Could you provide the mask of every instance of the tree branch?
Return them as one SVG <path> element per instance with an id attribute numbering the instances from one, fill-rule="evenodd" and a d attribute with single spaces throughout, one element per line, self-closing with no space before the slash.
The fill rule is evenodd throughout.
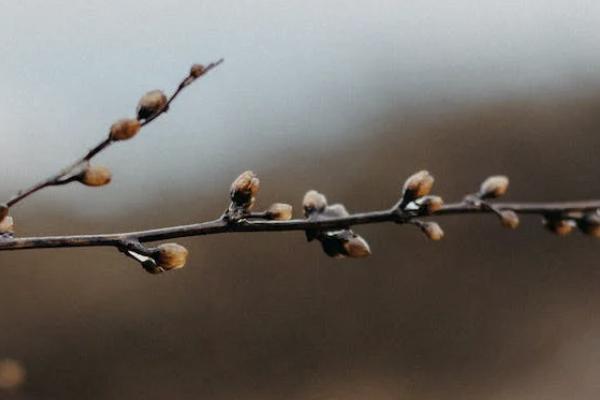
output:
<path id="1" fill-rule="evenodd" d="M 133 242 L 144 243 L 178 238 L 230 233 L 269 232 L 346 229 L 352 226 L 388 222 L 394 222 L 398 224 L 406 224 L 416 217 L 413 213 L 399 213 L 396 209 L 392 209 L 351 214 L 347 216 L 341 217 L 316 220 L 302 219 L 296 219 L 284 221 L 270 220 L 253 220 L 244 218 L 233 221 L 221 218 L 212 221 L 139 231 L 107 234 L 11 238 L 0 240 L 0 251 L 32 249 L 106 246 L 111 247 L 122 247 L 124 243 Z M 543 216 L 555 213 L 580 213 L 600 209 L 600 200 L 590 201 L 543 203 L 493 203 L 498 209 L 510 209 L 521 214 L 539 215 Z M 459 202 L 445 205 L 431 216 L 438 216 L 493 213 L 489 209 L 478 207 L 467 202 Z"/>
<path id="2" fill-rule="evenodd" d="M 57 173 L 37 183 L 28 189 L 20 191 L 6 202 L 4 206 L 6 210 L 20 202 L 35 193 L 47 187 L 62 185 L 76 180 L 84 172 L 85 166 L 95 156 L 110 146 L 116 140 L 110 135 L 91 149 L 81 158 Z M 143 127 L 149 124 L 161 115 L 167 112 L 170 105 L 185 87 L 189 86 L 192 82 L 209 71 L 222 63 L 223 58 L 204 67 L 197 64 L 192 67 L 190 74 L 181 81 L 177 88 L 164 104 L 163 104 L 149 117 L 139 124 L 139 128 Z M 195 72 L 194 68 L 198 69 Z"/>
<path id="3" fill-rule="evenodd" d="M 494 200 L 507 193 L 509 178 L 500 175 L 487 178 L 476 193 L 467 194 L 461 202 L 444 205 L 441 197 L 430 194 L 435 179 L 426 171 L 418 171 L 406 180 L 399 200 L 390 209 L 350 214 L 342 204 L 329 204 L 325 196 L 313 190 L 306 192 L 302 204 L 304 219 L 292 219 L 292 206 L 277 202 L 264 211 L 252 212 L 260 186 L 259 178 L 251 171 L 244 171 L 231 185 L 229 206 L 220 218 L 212 221 L 133 232 L 105 234 L 14 238 L 13 218 L 7 215 L 9 208 L 42 189 L 78 181 L 90 186 L 101 186 L 110 182 L 110 172 L 106 168 L 90 166 L 90 160 L 114 142 L 132 138 L 142 128 L 166 112 L 171 104 L 181 91 L 223 61 L 219 60 L 206 66 L 195 64 L 168 99 L 161 90 L 148 92 L 139 101 L 136 119 L 122 119 L 112 125 L 108 136 L 78 160 L 58 173 L 15 195 L 4 205 L 0 205 L 0 251 L 51 248 L 92 247 L 113 247 L 138 262 L 147 272 L 156 273 L 183 267 L 188 254 L 187 249 L 175 243 L 164 243 L 152 248 L 143 244 L 177 238 L 227 233 L 304 231 L 308 241 L 318 241 L 326 254 L 332 257 L 364 257 L 372 254 L 367 241 L 353 231 L 352 226 L 388 222 L 416 226 L 431 240 L 441 240 L 445 234 L 437 222 L 421 219 L 438 216 L 491 213 L 498 217 L 504 227 L 514 229 L 520 224 L 518 214 L 540 215 L 547 229 L 559 235 L 565 235 L 577 228 L 586 234 L 600 238 L 600 200 L 569 202 L 542 202 L 538 203 L 498 202 Z"/>

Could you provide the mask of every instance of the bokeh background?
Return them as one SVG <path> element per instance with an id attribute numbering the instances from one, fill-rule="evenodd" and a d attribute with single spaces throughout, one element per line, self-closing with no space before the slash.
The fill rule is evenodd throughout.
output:
<path id="1" fill-rule="evenodd" d="M 225 64 L 181 95 L 169 112 L 131 141 L 118 144 L 97 158 L 115 174 L 110 186 L 96 190 L 75 185 L 43 191 L 13 210 L 19 235 L 109 232 L 182 224 L 215 218 L 225 208 L 229 183 L 243 170 L 254 169 L 261 178 L 260 207 L 281 200 L 299 207 L 303 192 L 314 187 L 352 210 L 384 209 L 397 199 L 404 178 L 423 167 L 436 174 L 436 193 L 456 201 L 490 174 L 503 173 L 512 177 L 510 200 L 558 200 L 598 198 L 600 131 L 600 4 L 596 1 L 450 1 L 168 1 L 4 1 L 0 18 L 0 150 L 0 194 L 4 198 L 61 167 L 98 141 L 115 119 L 133 115 L 138 96 L 151 89 L 171 90 L 194 63 L 226 58 Z M 188 266 L 180 271 L 153 277 L 113 249 L 43 250 L 0 254 L 0 358 L 18 359 L 27 371 L 25 383 L 15 390 L 0 390 L 1 399 L 112 399 L 116 398 L 177 399 L 596 399 L 600 394 L 600 287 L 599 242 L 581 235 L 561 239 L 544 232 L 538 218 L 524 218 L 518 231 L 506 231 L 492 216 L 444 217 L 446 240 L 434 244 L 410 227 L 375 225 L 356 228 L 370 242 L 374 255 L 367 260 L 331 260 L 299 233 L 226 235 L 179 240 L 192 251 Z"/>

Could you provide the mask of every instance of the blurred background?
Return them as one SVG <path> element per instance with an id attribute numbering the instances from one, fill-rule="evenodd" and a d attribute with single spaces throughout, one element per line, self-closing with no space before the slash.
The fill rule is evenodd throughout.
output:
<path id="1" fill-rule="evenodd" d="M 599 198 L 600 98 L 600 2 L 589 0 L 474 1 L 177 1 L 89 0 L 85 2 L 24 0 L 2 4 L 0 19 L 0 76 L 1 198 L 5 198 L 74 160 L 103 137 L 114 120 L 133 115 L 138 98 L 149 89 L 172 90 L 193 63 L 225 58 L 225 63 L 182 94 L 168 113 L 131 141 L 117 144 L 97 158 L 114 172 L 112 184 L 100 190 L 74 185 L 46 190 L 13 209 L 19 236 L 126 231 L 215 219 L 226 206 L 228 185 L 242 170 L 255 169 L 263 182 L 258 207 L 278 201 L 293 203 L 297 214 L 304 191 L 315 188 L 354 211 L 385 208 L 396 202 L 405 177 L 426 167 L 437 177 L 435 192 L 451 202 L 474 190 L 487 175 L 502 173 L 512 177 L 509 199 L 534 201 Z M 543 230 L 538 218 L 523 218 L 520 230 L 507 232 L 492 215 L 440 218 L 447 235 L 441 243 L 428 242 L 415 228 L 386 225 L 357 226 L 357 231 L 368 239 L 374 254 L 367 260 L 332 260 L 300 233 L 226 235 L 177 240 L 192 252 L 186 269 L 153 277 L 113 249 L 44 250 L 0 253 L 0 360 L 0 399 L 210 398 L 215 399 L 596 399 L 600 394 L 600 269 L 598 258 L 600 243 L 582 235 L 559 239 Z"/>

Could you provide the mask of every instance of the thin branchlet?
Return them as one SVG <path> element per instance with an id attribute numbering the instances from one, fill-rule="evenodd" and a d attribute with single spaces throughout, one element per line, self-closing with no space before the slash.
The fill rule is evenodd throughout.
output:
<path id="1" fill-rule="evenodd" d="M 52 186 L 57 186 L 66 184 L 76 180 L 78 175 L 83 171 L 85 167 L 93 158 L 112 144 L 114 141 L 110 136 L 105 138 L 92 148 L 82 157 L 57 173 L 35 184 L 27 189 L 20 191 L 9 199 L 5 204 L 8 208 L 13 206 L 42 189 Z M 170 105 L 181 92 L 194 81 L 222 63 L 225 60 L 221 59 L 204 67 L 202 74 L 196 75 L 189 74 L 182 80 L 173 93 L 168 99 L 165 105 L 160 108 L 154 115 L 140 123 L 140 127 L 146 126 L 163 114 L 167 111 Z"/>
<path id="2" fill-rule="evenodd" d="M 433 218 L 453 215 L 476 214 L 495 214 L 504 227 L 514 229 L 520 224 L 518 214 L 540 215 L 546 229 L 558 235 L 564 236 L 577 228 L 589 236 L 600 237 L 600 200 L 565 202 L 499 202 L 495 200 L 508 192 L 509 178 L 502 175 L 492 176 L 483 181 L 478 192 L 466 195 L 461 202 L 445 204 L 440 196 L 430 195 L 435 178 L 427 171 L 420 171 L 412 175 L 405 181 L 399 197 L 389 209 L 356 213 L 349 213 L 343 204 L 328 204 L 326 196 L 312 189 L 303 198 L 304 219 L 292 219 L 292 207 L 285 203 L 275 203 L 263 211 L 253 211 L 261 183 L 254 172 L 246 171 L 233 181 L 229 193 L 230 203 L 221 217 L 211 221 L 140 231 L 106 234 L 38 237 L 14 237 L 14 221 L 8 214 L 8 209 L 43 188 L 79 181 L 90 186 L 102 186 L 110 181 L 110 171 L 103 167 L 90 167 L 90 160 L 115 141 L 131 139 L 142 128 L 166 112 L 173 101 L 183 89 L 224 61 L 220 60 L 205 66 L 195 64 L 168 99 L 161 91 L 148 92 L 139 102 L 137 119 L 124 119 L 116 121 L 111 128 L 109 135 L 77 161 L 57 173 L 12 197 L 5 205 L 0 205 L 0 251 L 32 249 L 86 247 L 113 247 L 137 262 L 147 271 L 154 274 L 184 267 L 188 254 L 187 248 L 175 243 L 162 243 L 155 247 L 149 247 L 147 243 L 186 237 L 233 233 L 303 231 L 308 241 L 318 241 L 327 255 L 338 258 L 357 258 L 369 256 L 371 252 L 368 242 L 351 228 L 359 225 L 389 222 L 416 227 L 431 240 L 440 240 L 445 236 L 442 228 Z"/>

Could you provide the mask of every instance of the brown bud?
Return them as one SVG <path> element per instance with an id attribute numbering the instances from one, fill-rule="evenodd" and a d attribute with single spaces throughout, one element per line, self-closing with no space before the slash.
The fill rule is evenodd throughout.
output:
<path id="1" fill-rule="evenodd" d="M 26 371 L 22 363 L 16 360 L 10 359 L 2 359 L 0 362 L 0 389 L 7 390 L 12 390 L 17 388 L 25 382 L 26 378 Z"/>
<path id="2" fill-rule="evenodd" d="M 443 206 L 443 201 L 442 197 L 429 195 L 421 198 L 415 201 L 419 208 L 419 211 L 424 215 L 430 215 L 440 210 Z"/>
<path id="3" fill-rule="evenodd" d="M 250 171 L 245 171 L 235 179 L 230 188 L 230 198 L 235 205 L 249 209 L 251 208 L 254 202 L 254 197 L 258 192 L 260 188 L 260 181 L 254 172 Z"/>
<path id="4" fill-rule="evenodd" d="M 136 135 L 139 131 L 141 126 L 139 121 L 134 119 L 121 119 L 116 122 L 111 126 L 110 131 L 110 139 L 114 141 L 126 140 L 131 138 Z"/>
<path id="5" fill-rule="evenodd" d="M 355 235 L 355 236 L 351 238 L 343 243 L 343 247 L 347 256 L 354 258 L 362 258 L 371 255 L 371 251 L 369 246 L 367 242 L 359 235 Z"/>
<path id="6" fill-rule="evenodd" d="M 8 215 L 9 211 L 9 207 L 5 204 L 0 204 L 0 222 Z"/>
<path id="7" fill-rule="evenodd" d="M 499 213 L 499 217 L 503 226 L 509 229 L 516 229 L 519 225 L 520 221 L 518 216 L 514 211 L 510 210 L 500 210 Z"/>
<path id="8" fill-rule="evenodd" d="M 159 251 L 155 259 L 156 263 L 158 267 L 168 271 L 169 270 L 178 269 L 184 267 L 188 254 L 188 250 L 184 247 L 176 243 L 166 243 L 160 245 L 157 247 Z"/>
<path id="9" fill-rule="evenodd" d="M 111 181 L 112 175 L 109 169 L 105 167 L 99 166 L 88 166 L 80 177 L 80 181 L 84 184 L 88 186 L 102 186 L 107 184 Z"/>
<path id="10" fill-rule="evenodd" d="M 509 183 L 508 177 L 500 175 L 488 177 L 481 185 L 479 195 L 482 199 L 495 198 L 499 197 L 503 195 L 507 192 Z"/>
<path id="11" fill-rule="evenodd" d="M 402 202 L 404 206 L 418 198 L 425 196 L 429 194 L 432 188 L 434 182 L 434 178 L 430 175 L 428 171 L 423 170 L 414 174 L 407 179 L 404 184 Z"/>
<path id="12" fill-rule="evenodd" d="M 444 233 L 442 229 L 438 223 L 434 222 L 424 222 L 419 226 L 425 235 L 430 239 L 436 241 L 440 240 L 444 237 Z"/>
<path id="13" fill-rule="evenodd" d="M 154 116 L 159 112 L 168 110 L 167 101 L 168 101 L 166 95 L 162 91 L 158 90 L 153 90 L 143 95 L 138 104 L 137 109 L 137 120 L 145 120 L 150 118 Z M 166 106 L 164 110 L 163 109 Z"/>
<path id="14" fill-rule="evenodd" d="M 588 235 L 600 238 L 600 215 L 596 213 L 592 213 L 588 214 L 585 214 L 582 218 L 577 221 L 578 226 L 582 232 Z"/>
<path id="15" fill-rule="evenodd" d="M 198 78 L 199 77 L 205 73 L 205 69 L 204 65 L 198 64 L 193 64 L 190 70 L 190 76 L 194 78 Z"/>
<path id="16" fill-rule="evenodd" d="M 574 229 L 576 225 L 574 221 L 570 220 L 561 219 L 553 218 L 546 218 L 544 222 L 545 227 L 550 231 L 560 236 L 564 236 L 571 233 Z"/>
<path id="17" fill-rule="evenodd" d="M 306 217 L 314 213 L 320 213 L 324 210 L 327 205 L 327 201 L 326 197 L 322 194 L 314 190 L 309 190 L 305 195 L 303 199 L 303 205 L 304 213 Z"/>
<path id="18" fill-rule="evenodd" d="M 282 203 L 274 203 L 267 209 L 267 214 L 271 219 L 276 220 L 290 220 L 292 217 L 292 206 L 288 204 Z"/>
<path id="19" fill-rule="evenodd" d="M 9 234 L 13 234 L 14 232 L 14 221 L 13 217 L 9 216 L 5 216 L 0 223 L 0 234 L 4 234 L 8 233 Z"/>

